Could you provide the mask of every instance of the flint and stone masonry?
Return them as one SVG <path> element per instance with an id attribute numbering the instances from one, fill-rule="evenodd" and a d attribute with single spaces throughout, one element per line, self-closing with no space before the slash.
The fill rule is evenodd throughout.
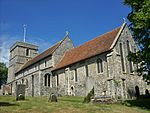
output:
<path id="1" fill-rule="evenodd" d="M 128 61 L 127 56 L 130 51 L 133 52 L 139 51 L 138 50 L 137 46 L 132 36 L 126 23 L 124 22 L 122 26 L 93 39 L 78 47 L 74 47 L 72 42 L 70 38 L 67 33 L 64 39 L 54 45 L 42 53 L 38 55 L 38 46 L 24 42 L 16 42 L 10 49 L 10 56 L 9 71 L 7 85 L 10 86 L 11 91 L 12 95 L 16 95 L 16 88 L 17 84 L 25 84 L 25 96 L 48 96 L 53 93 L 59 96 L 69 95 L 72 96 L 86 96 L 91 90 L 94 86 L 95 97 L 107 96 L 116 99 L 132 99 L 141 94 L 145 94 L 146 90 L 150 91 L 150 86 L 145 83 L 142 78 L 138 76 L 136 70 L 138 65 Z"/>

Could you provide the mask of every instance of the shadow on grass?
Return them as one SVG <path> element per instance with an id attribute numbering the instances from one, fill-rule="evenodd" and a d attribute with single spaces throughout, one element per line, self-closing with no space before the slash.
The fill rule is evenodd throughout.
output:
<path id="1" fill-rule="evenodd" d="M 18 104 L 16 104 L 8 102 L 0 102 L 0 107 L 3 106 L 18 106 Z"/>
<path id="2" fill-rule="evenodd" d="M 74 103 L 82 103 L 82 101 L 80 100 L 70 99 L 72 100 L 68 99 L 58 99 L 58 101 L 61 100 L 59 101 L 64 101 Z"/>
<path id="3" fill-rule="evenodd" d="M 143 109 L 147 109 L 150 110 L 150 98 L 148 99 L 142 99 L 130 100 L 126 100 L 123 104 L 127 105 L 125 106 L 134 107 L 139 107 Z"/>

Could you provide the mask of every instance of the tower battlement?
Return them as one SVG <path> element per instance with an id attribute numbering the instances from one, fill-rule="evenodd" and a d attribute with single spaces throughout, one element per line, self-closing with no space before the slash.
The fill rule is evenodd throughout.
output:
<path id="1" fill-rule="evenodd" d="M 23 42 L 17 41 L 17 42 L 13 44 L 10 48 L 10 52 L 9 63 L 8 74 L 8 78 L 7 83 L 8 83 L 14 80 L 15 78 L 15 73 L 23 64 L 29 60 L 30 60 L 35 57 L 38 53 L 38 46 L 36 45 L 25 42 Z"/>

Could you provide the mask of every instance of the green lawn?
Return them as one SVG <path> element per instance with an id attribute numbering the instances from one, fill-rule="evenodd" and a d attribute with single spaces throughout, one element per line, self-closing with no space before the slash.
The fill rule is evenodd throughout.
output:
<path id="1" fill-rule="evenodd" d="M 53 102 L 52 103 L 48 102 L 48 98 L 46 97 L 26 97 L 26 100 L 24 101 L 16 101 L 14 96 L 0 96 L 0 113 L 150 113 L 150 100 L 146 100 L 146 102 L 143 102 L 139 101 L 139 102 L 135 101 L 128 101 L 123 104 L 120 103 L 116 104 L 102 104 L 82 103 L 83 99 L 83 97 L 59 97 L 57 103 Z M 140 102 L 141 102 L 141 104 L 139 103 Z M 141 105 L 142 103 L 142 106 L 139 105 Z M 139 104 L 136 104 L 137 103 Z"/>

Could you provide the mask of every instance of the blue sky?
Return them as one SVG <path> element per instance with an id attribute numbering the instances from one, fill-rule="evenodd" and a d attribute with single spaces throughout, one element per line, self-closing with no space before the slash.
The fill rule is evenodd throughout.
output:
<path id="1" fill-rule="evenodd" d="M 69 31 L 70 36 L 75 46 L 80 45 L 96 37 L 117 27 L 122 25 L 123 21 L 123 18 L 127 16 L 131 9 L 127 6 L 123 5 L 123 0 L 0 0 L 0 55 L 2 62 L 8 63 L 9 47 L 16 41 L 23 41 L 23 24 L 27 24 L 27 30 L 26 41 L 30 43 L 39 44 L 39 51 L 41 52 L 48 48 L 54 44 L 59 41 L 65 36 L 65 31 Z"/>

